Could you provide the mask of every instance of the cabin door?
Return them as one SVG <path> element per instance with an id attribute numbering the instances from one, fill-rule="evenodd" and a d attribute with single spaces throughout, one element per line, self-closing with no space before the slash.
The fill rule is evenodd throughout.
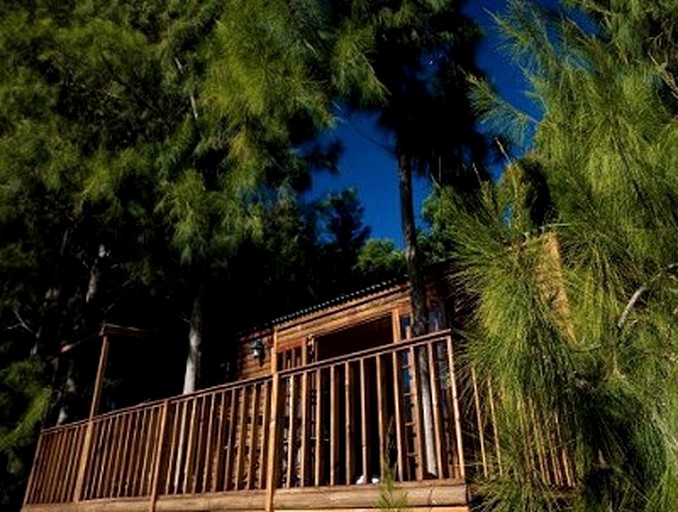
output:
<path id="1" fill-rule="evenodd" d="M 340 425 L 345 429 L 350 424 L 355 431 L 352 446 L 343 445 L 343 449 L 351 452 L 350 458 L 353 462 L 353 467 L 343 483 L 350 484 L 369 484 L 380 480 L 379 420 L 376 364 L 373 356 L 364 359 L 364 375 L 361 376 L 359 360 L 337 369 L 340 389 L 338 395 L 342 412 Z M 319 362 L 339 357 L 347 357 L 366 350 L 382 346 L 387 346 L 393 343 L 393 333 L 392 318 L 390 314 L 315 337 L 311 341 L 311 349 L 306 353 L 314 355 L 311 359 Z M 360 427 L 364 417 L 368 424 L 369 460 L 365 463 L 363 459 L 362 435 Z M 356 399 L 347 404 L 345 396 L 346 385 L 350 386 L 350 395 Z M 393 382 L 391 366 L 383 368 L 389 375 L 383 382 Z M 365 393 L 367 406 L 364 410 L 358 398 Z M 384 403 L 385 409 L 392 409 L 392 404 Z M 387 410 L 387 417 L 393 414 Z M 329 397 L 324 398 L 329 404 Z"/>

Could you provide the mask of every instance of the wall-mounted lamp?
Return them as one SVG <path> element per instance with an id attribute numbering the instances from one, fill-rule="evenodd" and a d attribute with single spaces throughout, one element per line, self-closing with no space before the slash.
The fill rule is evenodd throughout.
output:
<path id="1" fill-rule="evenodd" d="M 252 352 L 252 356 L 257 360 L 258 360 L 260 365 L 263 364 L 265 357 L 265 345 L 261 339 L 257 338 L 251 342 L 250 347 Z"/>

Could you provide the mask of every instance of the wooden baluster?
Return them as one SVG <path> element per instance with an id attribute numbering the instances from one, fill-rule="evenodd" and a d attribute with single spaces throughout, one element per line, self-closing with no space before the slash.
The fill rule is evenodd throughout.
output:
<path id="1" fill-rule="evenodd" d="M 111 490 L 111 497 L 119 497 L 123 487 L 125 479 L 127 461 L 130 453 L 129 434 L 131 419 L 131 413 L 126 413 L 120 419 L 121 427 L 120 454 L 118 464 L 116 471 L 116 477 L 114 481 L 114 485 Z"/>
<path id="2" fill-rule="evenodd" d="M 65 474 L 69 464 L 69 451 L 70 437 L 68 434 L 69 428 L 65 427 L 59 434 L 60 440 L 60 446 L 57 458 L 57 467 L 55 472 L 52 476 L 56 483 L 53 498 L 53 502 L 62 502 L 64 493 L 67 489 L 65 485 Z"/>
<path id="3" fill-rule="evenodd" d="M 380 476 L 381 481 L 386 474 L 389 468 L 387 467 L 390 463 L 388 459 L 388 440 L 386 412 L 386 405 L 384 391 L 386 385 L 382 360 L 382 355 L 378 354 L 375 359 L 376 371 L 376 387 L 377 399 L 378 421 L 379 458 Z"/>
<path id="4" fill-rule="evenodd" d="M 227 491 L 231 489 L 231 467 L 233 460 L 233 454 L 236 430 L 236 412 L 238 407 L 240 395 L 237 388 L 234 387 L 231 391 L 231 395 L 229 415 L 229 420 L 227 428 L 228 433 L 225 446 L 227 450 L 224 473 L 224 490 Z"/>
<path id="5" fill-rule="evenodd" d="M 318 369 L 315 373 L 315 429 L 314 433 L 315 437 L 314 462 L 314 485 L 318 486 L 322 485 L 322 463 L 323 457 L 322 450 L 323 446 L 322 421 L 322 369 Z"/>
<path id="6" fill-rule="evenodd" d="M 208 395 L 204 395 L 196 399 L 196 408 L 200 402 L 200 411 L 198 415 L 196 430 L 196 441 L 191 472 L 192 483 L 191 488 L 191 493 L 196 493 L 201 492 L 204 488 L 201 477 L 201 468 L 209 466 L 204 458 L 206 437 L 210 425 L 206 425 L 205 416 L 205 410 L 207 406 Z"/>
<path id="7" fill-rule="evenodd" d="M 55 503 L 55 495 L 59 487 L 57 484 L 59 482 L 58 478 L 53 478 L 52 475 L 56 475 L 59 471 L 59 464 L 61 460 L 59 453 L 61 450 L 61 445 L 63 442 L 63 437 L 58 429 L 54 434 L 52 440 L 52 444 L 50 452 L 50 457 L 51 463 L 48 470 L 50 476 L 47 480 L 46 487 L 47 503 Z"/>
<path id="8" fill-rule="evenodd" d="M 416 434 L 415 445 L 415 454 L 416 462 L 415 467 L 416 475 L 416 479 L 420 481 L 424 479 L 425 461 L 424 430 L 420 392 L 420 374 L 419 363 L 416 352 L 415 347 L 409 347 L 409 359 L 411 370 L 411 380 L 412 414 L 412 420 Z"/>
<path id="9" fill-rule="evenodd" d="M 308 377 L 308 372 L 303 372 L 301 376 L 301 396 L 300 394 L 301 404 L 300 447 L 300 465 L 299 484 L 302 488 L 306 485 L 307 479 L 307 471 L 309 451 L 308 448 L 308 416 L 309 400 Z"/>
<path id="10" fill-rule="evenodd" d="M 186 453 L 184 468 L 184 475 L 182 489 L 182 494 L 191 493 L 192 483 L 194 479 L 193 471 L 195 456 L 195 447 L 196 439 L 199 434 L 199 426 L 196 420 L 198 407 L 198 403 L 201 397 L 192 397 L 186 405 L 190 404 L 190 418 L 188 428 L 188 433 Z"/>
<path id="11" fill-rule="evenodd" d="M 186 436 L 188 405 L 188 399 L 183 399 L 177 404 L 181 409 L 181 413 L 179 418 L 177 444 L 177 448 L 174 455 L 176 458 L 174 463 L 173 494 L 180 494 L 184 491 L 181 486 L 181 476 L 184 464 L 184 447 Z"/>
<path id="12" fill-rule="evenodd" d="M 53 463 L 53 459 L 52 455 L 54 451 L 55 437 L 53 432 L 50 432 L 45 439 L 44 467 L 41 473 L 43 476 L 41 480 L 40 493 L 38 503 L 49 503 L 48 496 L 50 483 L 51 481 L 49 477 Z"/>
<path id="13" fill-rule="evenodd" d="M 408 478 L 405 464 L 405 445 L 402 424 L 402 388 L 401 384 L 402 370 L 399 360 L 399 352 L 394 350 L 392 354 L 394 381 L 394 385 L 393 389 L 394 395 L 394 410 L 397 451 L 397 474 L 396 479 L 399 481 L 404 481 Z"/>
<path id="14" fill-rule="evenodd" d="M 90 497 L 95 499 L 100 498 L 104 495 L 103 489 L 105 484 L 105 475 L 109 465 L 108 461 L 113 439 L 113 421 L 110 416 L 97 423 L 95 427 L 99 430 L 98 437 L 100 448 L 100 455 L 95 467 L 98 471 L 95 482 L 93 484 Z"/>
<path id="15" fill-rule="evenodd" d="M 332 365 L 330 369 L 330 485 L 337 485 L 337 479 L 336 470 L 338 465 L 339 455 L 338 426 L 339 416 L 337 390 L 337 380 L 336 365 Z"/>
<path id="16" fill-rule="evenodd" d="M 164 495 L 174 494 L 176 491 L 176 484 L 173 486 L 174 479 L 172 475 L 176 470 L 177 460 L 179 456 L 177 452 L 177 448 L 179 444 L 179 438 L 181 427 L 181 415 L 180 411 L 183 407 L 183 401 L 177 401 L 172 403 L 172 424 L 171 433 L 168 451 L 168 462 L 166 474 L 166 483 Z"/>
<path id="17" fill-rule="evenodd" d="M 127 467 L 126 474 L 123 480 L 123 486 L 121 492 L 122 496 L 127 497 L 135 495 L 134 489 L 140 477 L 137 471 L 138 462 L 142 453 L 144 443 L 139 439 L 141 434 L 140 430 L 142 426 L 142 418 L 147 409 L 136 409 L 131 412 L 130 434 L 130 438 L 127 449 L 130 451 Z"/>
<path id="18" fill-rule="evenodd" d="M 101 456 L 97 465 L 98 471 L 97 479 L 91 494 L 91 498 L 99 498 L 104 497 L 105 481 L 106 472 L 110 470 L 109 465 L 110 454 L 113 442 L 113 426 L 114 428 L 113 418 L 109 417 L 99 423 L 99 428 L 100 432 L 99 437 L 101 444 Z"/>
<path id="19" fill-rule="evenodd" d="M 46 493 L 49 480 L 49 469 L 51 462 L 51 458 L 53 442 L 53 436 L 50 432 L 44 439 L 44 442 L 42 450 L 42 460 L 40 473 L 41 477 L 39 481 L 39 486 L 37 490 L 37 497 L 36 502 L 41 503 L 46 501 Z"/>
<path id="20" fill-rule="evenodd" d="M 371 480 L 370 447 L 370 427 L 369 404 L 369 385 L 366 366 L 366 360 L 361 357 L 359 366 L 360 370 L 361 402 L 361 443 L 362 465 L 363 476 L 365 484 L 370 484 Z"/>
<path id="21" fill-rule="evenodd" d="M 54 463 L 54 457 L 56 442 L 57 439 L 53 431 L 51 432 L 46 440 L 45 460 L 42 484 L 41 489 L 41 494 L 39 502 L 44 503 L 49 503 L 49 494 L 52 481 L 50 477 Z"/>
<path id="22" fill-rule="evenodd" d="M 141 496 L 150 495 L 151 492 L 150 487 L 151 481 L 150 471 L 148 471 L 149 455 L 151 452 L 152 442 L 155 432 L 156 423 L 155 419 L 159 411 L 156 406 L 149 410 L 144 410 L 141 416 L 141 423 L 139 429 L 139 456 L 135 466 L 134 473 L 136 475 L 136 483 L 132 490 L 132 496 Z"/>
<path id="23" fill-rule="evenodd" d="M 352 372 L 350 362 L 344 363 L 345 373 L 345 384 L 344 388 L 345 394 L 345 408 L 346 426 L 345 449 L 346 477 L 345 485 L 351 485 L 353 478 L 354 463 L 353 459 L 354 437 L 354 422 L 352 396 Z"/>
<path id="24" fill-rule="evenodd" d="M 271 435 L 270 429 L 271 417 L 271 408 L 274 406 L 271 403 L 271 392 L 272 382 L 268 380 L 262 384 L 264 395 L 263 402 L 261 430 L 262 430 L 261 441 L 261 449 L 259 461 L 259 478 L 258 489 L 266 489 L 268 453 L 269 436 Z"/>
<path id="25" fill-rule="evenodd" d="M 239 490 L 243 476 L 243 469 L 244 453 L 246 449 L 246 441 L 247 415 L 248 408 L 247 407 L 248 397 L 250 394 L 247 387 L 243 387 L 241 391 L 241 398 L 238 418 L 239 422 L 237 437 L 237 443 L 236 460 L 234 468 L 235 485 L 234 489 Z"/>
<path id="26" fill-rule="evenodd" d="M 247 477 L 246 482 L 245 489 L 252 489 L 253 484 L 255 479 L 253 474 L 255 469 L 255 459 L 257 456 L 257 429 L 259 406 L 260 397 L 259 388 L 259 383 L 252 384 L 252 403 L 250 413 L 250 419 L 251 425 L 249 439 L 246 445 L 249 451 L 248 456 L 248 461 L 246 473 Z"/>
<path id="27" fill-rule="evenodd" d="M 163 450 L 167 420 L 169 412 L 169 400 L 165 400 L 163 403 L 159 426 L 156 439 L 154 444 L 155 446 L 151 475 L 152 475 L 149 504 L 149 512 L 155 512 L 156 505 L 159 487 L 159 480 L 161 472 L 163 456 Z M 152 441 L 149 436 L 148 443 L 150 445 Z M 170 459 L 172 458 L 172 453 L 168 452 Z M 169 481 L 169 474 L 165 472 L 167 476 Z"/>
<path id="28" fill-rule="evenodd" d="M 150 496 L 152 489 L 152 459 L 154 456 L 154 447 L 150 441 L 156 437 L 165 404 L 163 403 L 162 407 L 152 410 L 144 419 L 144 427 L 142 433 L 142 438 L 144 445 L 143 457 L 140 464 L 139 475 L 140 473 L 140 483 L 137 496 Z M 171 423 L 170 410 L 167 413 L 167 433 L 168 431 L 166 452 L 168 453 L 167 462 L 169 464 L 171 449 L 171 443 L 169 437 L 171 434 Z M 163 489 L 166 484 L 168 474 L 165 470 L 165 478 L 161 481 L 159 489 Z"/>
<path id="29" fill-rule="evenodd" d="M 114 486 L 117 467 L 123 446 L 122 434 L 121 430 L 123 417 L 115 415 L 112 419 L 113 440 L 112 449 L 109 457 L 108 468 L 104 476 L 105 478 L 104 493 L 103 497 L 106 498 L 112 497 L 112 491 Z"/>
<path id="30" fill-rule="evenodd" d="M 224 446 L 224 428 L 227 403 L 226 396 L 227 391 L 221 391 L 218 396 L 215 407 L 217 412 L 217 427 L 214 460 L 212 468 L 212 480 L 210 490 L 211 492 L 215 492 L 218 490 L 223 490 L 223 487 L 219 485 L 221 480 L 221 467 L 222 455 L 225 449 Z"/>
<path id="31" fill-rule="evenodd" d="M 123 472 L 118 492 L 120 496 L 126 496 L 129 490 L 129 486 L 136 477 L 132 471 L 134 460 L 138 452 L 135 443 L 137 417 L 139 410 L 134 410 L 129 412 L 129 420 L 127 430 L 125 451 L 128 451 L 123 470 Z"/>
<path id="32" fill-rule="evenodd" d="M 201 491 L 206 493 L 211 487 L 211 471 L 213 459 L 216 455 L 214 447 L 213 434 L 213 425 L 215 421 L 215 413 L 217 392 L 212 392 L 209 396 L 208 416 L 207 427 L 207 433 L 203 461 L 203 471 Z"/>
<path id="33" fill-rule="evenodd" d="M 288 405 L 288 424 L 287 455 L 286 482 L 285 486 L 290 489 L 293 485 L 293 479 L 296 474 L 294 465 L 295 447 L 295 439 L 296 391 L 296 375 L 290 375 L 288 380 L 289 384 L 288 391 L 289 400 Z"/>

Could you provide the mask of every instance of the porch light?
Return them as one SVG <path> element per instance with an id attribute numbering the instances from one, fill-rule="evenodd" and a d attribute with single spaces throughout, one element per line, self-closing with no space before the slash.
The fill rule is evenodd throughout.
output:
<path id="1" fill-rule="evenodd" d="M 250 347 L 252 351 L 252 356 L 260 363 L 258 364 L 263 364 L 265 357 L 265 347 L 263 341 L 258 338 L 251 342 Z"/>

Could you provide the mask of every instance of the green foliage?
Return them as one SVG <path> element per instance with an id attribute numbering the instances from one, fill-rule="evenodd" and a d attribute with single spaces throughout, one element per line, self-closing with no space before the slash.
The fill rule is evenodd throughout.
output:
<path id="1" fill-rule="evenodd" d="M 365 244 L 360 251 L 356 265 L 356 269 L 362 274 L 369 276 L 381 275 L 382 276 L 395 276 L 404 274 L 405 268 L 404 256 L 402 251 L 398 250 L 392 240 L 386 239 L 370 239 Z"/>
<path id="2" fill-rule="evenodd" d="M 380 496 L 377 505 L 382 512 L 400 512 L 408 508 L 407 494 L 405 492 L 397 490 L 395 484 L 394 470 L 387 463 L 384 467 L 384 474 L 379 484 L 380 490 Z"/>
<path id="3" fill-rule="evenodd" d="M 498 392 L 497 418 L 505 474 L 483 483 L 485 510 L 674 510 L 678 505 L 675 487 L 670 486 L 678 474 L 676 415 L 676 313 L 675 254 L 678 212 L 675 152 L 677 106 L 663 65 L 639 48 L 652 47 L 651 40 L 676 21 L 674 11 L 655 2 L 627 7 L 615 2 L 599 10 L 589 2 L 591 19 L 598 22 L 595 30 L 584 30 L 566 16 L 543 10 L 525 2 L 513 2 L 509 15 L 500 21 L 510 48 L 522 64 L 545 114 L 536 126 L 535 149 L 527 158 L 512 163 L 498 184 L 488 186 L 476 203 L 444 195 L 437 208 L 459 220 L 447 233 L 461 268 L 457 278 L 474 308 L 473 327 L 467 334 L 468 363 L 492 379 Z M 532 430 L 515 419 L 528 402 L 540 418 L 555 414 L 561 419 L 566 444 L 575 454 L 576 482 L 574 491 L 565 499 L 541 482 L 524 448 Z M 489 111 L 491 121 L 501 120 L 507 109 Z M 481 109 L 487 108 L 487 88 L 479 91 Z M 661 25 L 653 24 L 659 10 L 667 17 Z M 513 116 L 505 125 L 515 126 Z"/>

